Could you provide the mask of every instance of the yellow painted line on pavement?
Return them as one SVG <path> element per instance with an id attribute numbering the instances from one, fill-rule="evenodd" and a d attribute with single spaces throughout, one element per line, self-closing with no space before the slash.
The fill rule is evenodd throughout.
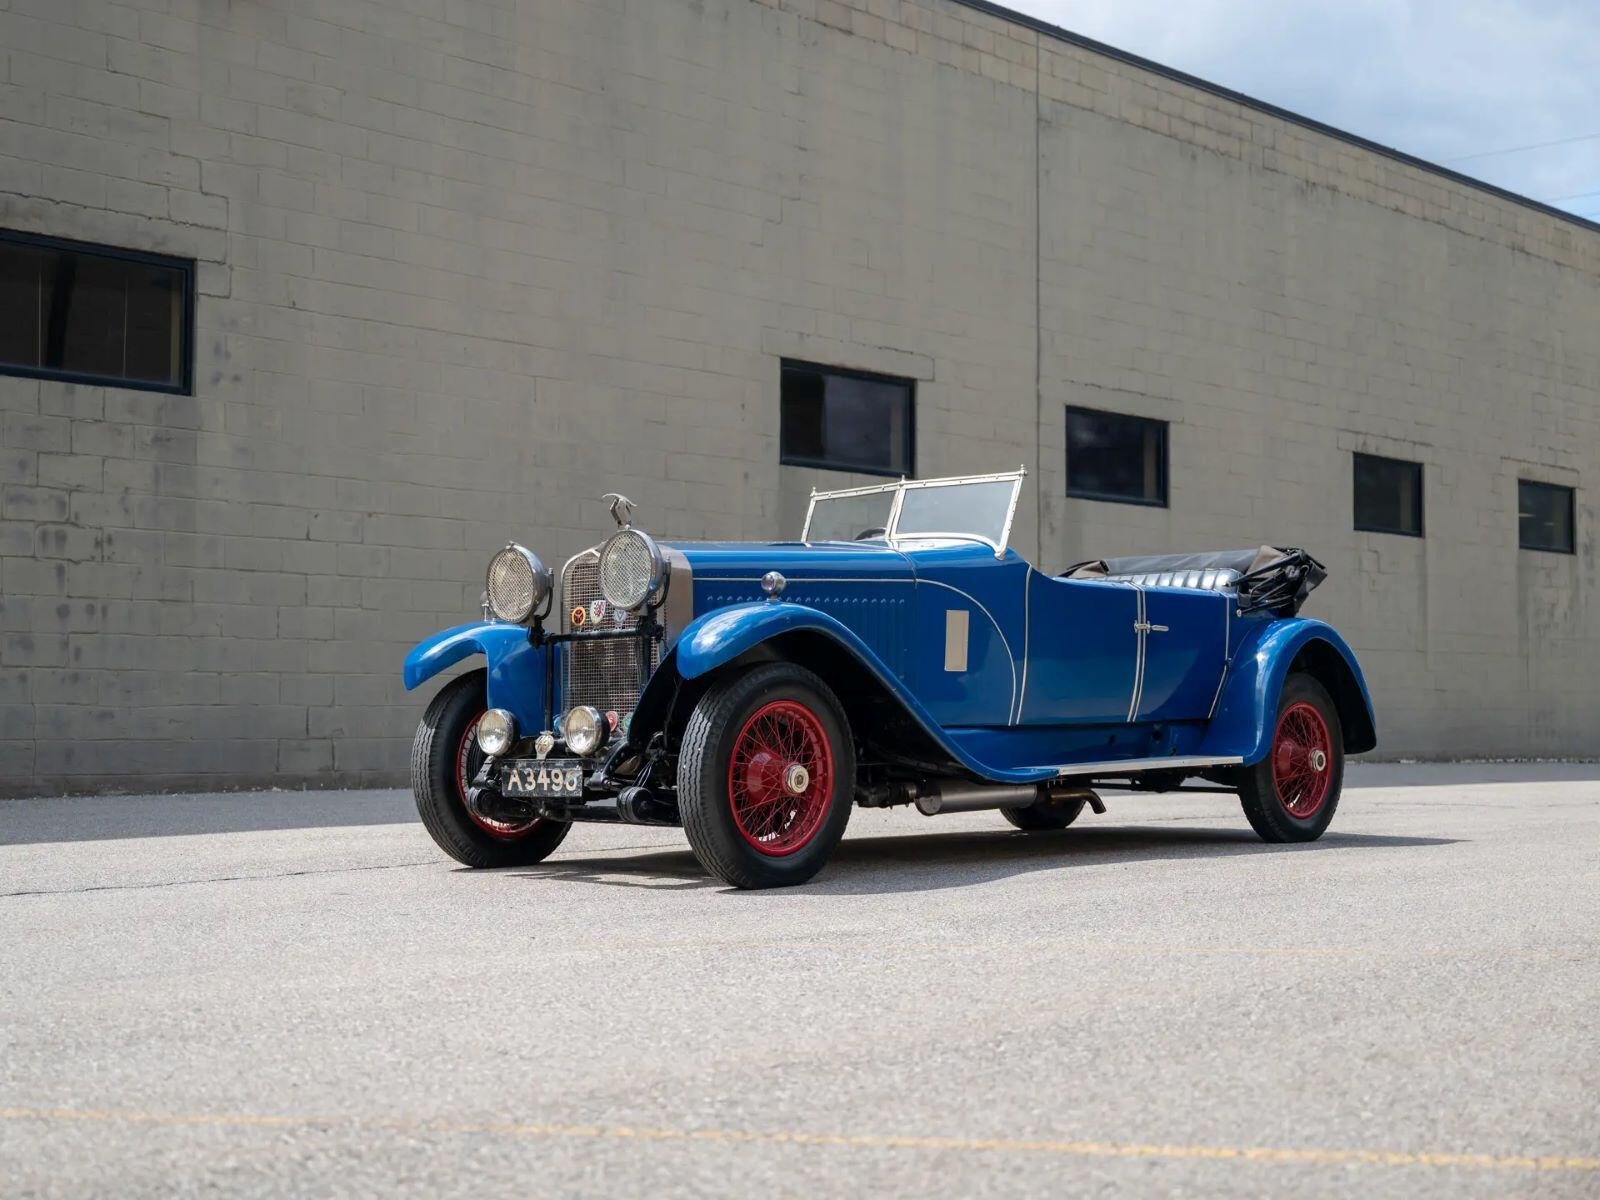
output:
<path id="1" fill-rule="evenodd" d="M 1174 955 L 1359 959 L 1456 960 L 1511 959 L 1539 962 L 1559 961 L 1588 962 L 1591 956 L 1577 949 L 1523 949 L 1486 946 L 1474 948 L 1416 948 L 1404 946 L 1302 946 L 1194 945 L 1138 943 L 1072 943 L 1055 939 L 1033 938 L 1004 941 L 970 942 L 930 939 L 895 941 L 893 951 L 927 951 L 969 954 L 1044 950 L 1057 954 L 1093 954 L 1153 956 Z M 663 950 L 719 950 L 732 949 L 852 951 L 870 948 L 863 937 L 844 935 L 837 940 L 750 938 L 678 938 L 605 940 L 549 946 L 549 951 L 585 955 L 611 954 L 620 951 Z"/>
<path id="2" fill-rule="evenodd" d="M 784 1145 L 1103 1158 L 1230 1161 L 1322 1165 L 1365 1165 L 1540 1172 L 1600 1173 L 1600 1158 L 1559 1155 L 1499 1155 L 1466 1153 L 1152 1144 L 1054 1140 L 999 1139 L 914 1135 L 849 1134 L 719 1129 L 684 1129 L 618 1126 L 395 1120 L 267 1114 L 196 1114 L 134 1111 L 21 1108 L 0 1108 L 0 1120 L 17 1121 L 126 1123 L 170 1127 L 353 1129 L 359 1131 L 479 1135 L 537 1139 Z"/>

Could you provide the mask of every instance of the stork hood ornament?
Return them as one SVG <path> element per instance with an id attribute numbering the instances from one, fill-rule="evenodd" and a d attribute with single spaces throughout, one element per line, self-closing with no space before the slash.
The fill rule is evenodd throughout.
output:
<path id="1" fill-rule="evenodd" d="M 626 528 L 631 526 L 631 516 L 636 506 L 631 500 L 624 495 L 617 493 L 608 493 L 602 498 L 609 503 L 609 512 L 619 528 Z"/>

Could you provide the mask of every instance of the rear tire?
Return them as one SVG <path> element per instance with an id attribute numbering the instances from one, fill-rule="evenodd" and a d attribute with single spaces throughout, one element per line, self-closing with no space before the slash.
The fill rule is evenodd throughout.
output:
<path id="1" fill-rule="evenodd" d="M 528 865 L 543 860 L 565 839 L 572 825 L 543 818 L 520 824 L 493 823 L 468 811 L 465 791 L 485 759 L 472 734 L 486 707 L 485 671 L 480 669 L 456 678 L 439 691 L 425 711 L 414 738 L 411 766 L 413 790 L 419 816 L 432 838 L 447 854 L 469 867 L 482 868 Z"/>
<path id="2" fill-rule="evenodd" d="M 678 802 L 685 831 L 695 856 L 709 873 L 731 886 L 748 890 L 806 883 L 820 870 L 845 832 L 856 786 L 854 748 L 846 716 L 831 689 L 813 673 L 791 663 L 772 663 L 716 683 L 698 702 L 685 729 L 677 767 Z"/>
<path id="3" fill-rule="evenodd" d="M 1340 799 L 1344 764 L 1343 733 L 1337 709 L 1325 688 L 1309 674 L 1295 672 L 1285 680 L 1276 713 L 1272 743 L 1266 756 L 1258 763 L 1242 769 L 1240 795 L 1243 810 L 1254 831 L 1268 843 L 1308 842 L 1319 838 L 1331 822 Z"/>
<path id="4" fill-rule="evenodd" d="M 1064 797 L 1058 800 L 1042 799 L 1029 805 L 1002 809 L 1001 813 L 1010 824 L 1025 832 L 1041 832 L 1056 831 L 1067 828 L 1080 816 L 1086 804 L 1086 798 Z"/>

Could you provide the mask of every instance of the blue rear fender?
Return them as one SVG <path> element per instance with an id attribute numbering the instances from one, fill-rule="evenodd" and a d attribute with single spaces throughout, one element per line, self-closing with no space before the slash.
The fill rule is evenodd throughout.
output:
<path id="1" fill-rule="evenodd" d="M 1280 694 L 1291 669 L 1303 670 L 1315 677 L 1328 690 L 1338 710 L 1347 754 L 1370 750 L 1376 745 L 1376 722 L 1369 692 L 1356 657 L 1339 633 L 1323 622 L 1301 617 L 1262 623 L 1251 630 L 1234 652 L 1222 692 L 1199 753 L 1221 756 L 1240 755 L 1248 766 L 1266 757 L 1274 734 Z"/>
<path id="2" fill-rule="evenodd" d="M 982 762 L 951 738 L 899 678 L 853 631 L 829 614 L 808 606 L 785 602 L 756 602 L 719 608 L 696 619 L 685 628 L 651 685 L 673 668 L 682 680 L 698 679 L 783 636 L 802 633 L 827 637 L 875 679 L 887 694 L 894 698 L 927 736 L 949 758 L 974 774 L 999 782 L 1033 782 L 1052 777 L 1055 771 L 1036 767 L 1005 768 Z M 640 709 L 652 699 L 648 688 Z"/>
<path id="3" fill-rule="evenodd" d="M 549 729 L 545 713 L 546 649 L 530 643 L 528 630 L 523 626 L 489 622 L 463 624 L 436 634 L 415 646 L 405 658 L 403 676 L 406 689 L 412 690 L 441 671 L 474 654 L 482 654 L 487 662 L 487 705 L 511 712 L 522 734 Z"/>

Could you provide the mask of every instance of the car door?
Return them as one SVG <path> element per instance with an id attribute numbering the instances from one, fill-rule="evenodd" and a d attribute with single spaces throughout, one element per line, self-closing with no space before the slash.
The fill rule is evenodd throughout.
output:
<path id="1" fill-rule="evenodd" d="M 1209 717 L 1226 666 L 1232 597 L 1216 591 L 1185 588 L 1140 586 L 1136 591 L 1140 610 L 1136 630 L 1142 642 L 1137 696 L 1132 706 L 1136 721 L 1201 720 Z"/>
<path id="2" fill-rule="evenodd" d="M 1124 582 L 1057 578 L 1029 570 L 1026 617 L 1026 647 L 1020 723 L 1029 725 L 1075 723 L 1105 724 L 1129 721 L 1138 674 L 1139 632 L 1134 628 L 1139 618 L 1138 590 Z"/>

